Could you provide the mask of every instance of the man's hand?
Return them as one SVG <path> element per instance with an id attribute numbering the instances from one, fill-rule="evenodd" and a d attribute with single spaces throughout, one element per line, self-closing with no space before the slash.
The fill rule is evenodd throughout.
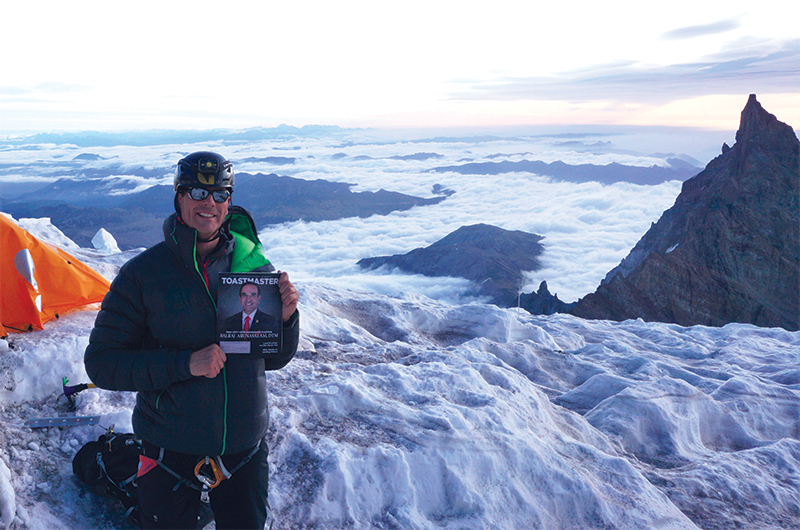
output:
<path id="1" fill-rule="evenodd" d="M 202 349 L 193 352 L 190 357 L 190 371 L 193 376 L 204 376 L 209 378 L 213 378 L 217 376 L 224 366 L 226 359 L 225 353 L 218 344 L 212 344 Z"/>
<path id="2" fill-rule="evenodd" d="M 285 272 L 281 272 L 279 280 L 279 287 L 283 306 L 282 315 L 284 322 L 288 321 L 295 311 L 297 307 L 299 299 L 299 294 L 297 290 L 289 280 L 289 275 Z"/>

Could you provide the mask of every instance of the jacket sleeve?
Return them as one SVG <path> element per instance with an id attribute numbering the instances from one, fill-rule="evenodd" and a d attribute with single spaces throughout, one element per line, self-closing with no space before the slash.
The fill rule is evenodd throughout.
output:
<path id="1" fill-rule="evenodd" d="M 190 379 L 189 362 L 191 351 L 166 348 L 157 348 L 147 344 L 148 329 L 141 285 L 130 267 L 123 266 L 102 303 L 84 355 L 85 369 L 92 382 L 100 388 L 123 391 L 146 391 L 163 389 L 176 382 Z"/>
<path id="2" fill-rule="evenodd" d="M 275 370 L 280 369 L 287 365 L 293 358 L 298 348 L 300 327 L 299 322 L 299 310 L 296 310 L 287 322 L 284 323 L 283 328 L 282 342 L 279 354 L 265 359 L 265 370 Z"/>

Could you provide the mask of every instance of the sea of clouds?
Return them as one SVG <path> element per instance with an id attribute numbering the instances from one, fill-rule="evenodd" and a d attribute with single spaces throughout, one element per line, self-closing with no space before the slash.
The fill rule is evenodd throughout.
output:
<path id="1" fill-rule="evenodd" d="M 77 168 L 98 169 L 115 166 L 112 179 L 124 180 L 132 193 L 150 185 L 170 183 L 175 162 L 190 151 L 216 150 L 235 162 L 235 171 L 273 173 L 310 180 L 320 179 L 351 183 L 355 192 L 384 189 L 422 197 L 432 197 L 434 183 L 456 192 L 441 203 L 386 215 L 319 222 L 300 221 L 260 228 L 267 255 L 276 266 L 298 279 L 322 279 L 338 285 L 363 288 L 390 295 L 412 291 L 445 301 L 468 300 L 469 283 L 459 278 L 426 278 L 384 270 L 364 272 L 355 264 L 361 258 L 402 253 L 431 244 L 463 225 L 482 223 L 544 235 L 543 269 L 529 274 L 520 289 L 526 293 L 536 289 L 542 280 L 564 301 L 571 302 L 594 290 L 608 271 L 616 266 L 662 212 L 672 205 L 680 190 L 679 180 L 652 186 L 629 184 L 569 183 L 536 174 L 464 175 L 453 172 L 431 173 L 432 168 L 470 162 L 536 160 L 582 164 L 666 165 L 670 156 L 710 156 L 711 146 L 729 139 L 728 134 L 651 130 L 622 134 L 594 133 L 399 140 L 371 131 L 354 131 L 319 137 L 291 137 L 244 143 L 224 142 L 179 145 L 92 147 L 45 144 L 34 149 L 10 148 L 0 149 L 0 163 L 5 165 L 0 184 L 25 181 L 28 185 L 52 181 Z M 270 157 L 292 157 L 295 163 L 287 165 L 245 160 Z M 140 177 L 136 169 L 163 170 L 160 177 Z M 98 160 L 72 160 L 80 154 L 98 155 Z M 709 160 L 690 159 L 702 166 Z M 687 142 L 700 136 L 705 142 Z M 427 156 L 409 158 L 424 152 Z"/>

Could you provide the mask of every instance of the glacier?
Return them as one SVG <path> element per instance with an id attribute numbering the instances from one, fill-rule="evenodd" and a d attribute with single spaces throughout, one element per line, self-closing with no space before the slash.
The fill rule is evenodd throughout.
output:
<path id="1" fill-rule="evenodd" d="M 662 529 L 799 528 L 800 519 L 800 333 L 741 324 L 716 328 L 645 322 L 590 321 L 567 315 L 540 316 L 477 302 L 451 304 L 411 292 L 387 295 L 308 278 L 295 282 L 301 294 L 301 344 L 296 358 L 283 370 L 267 373 L 271 421 L 268 437 L 271 470 L 270 499 L 276 529 L 302 528 L 461 529 L 504 528 L 574 529 L 579 528 Z M 88 381 L 81 360 L 98 307 L 90 307 L 64 315 L 40 332 L 13 335 L 0 343 L 0 412 L 0 525 L 12 528 L 116 528 L 126 526 L 120 506 L 87 492 L 71 474 L 71 459 L 79 447 L 113 425 L 118 432 L 129 431 L 134 394 L 91 389 L 76 396 L 77 414 L 102 414 L 101 425 L 30 430 L 22 425 L 27 418 L 61 414 L 60 381 L 65 375 L 74 383 Z M 44 220 L 23 222 L 39 236 L 76 256 L 109 278 L 138 250 L 112 254 L 78 247 Z"/>

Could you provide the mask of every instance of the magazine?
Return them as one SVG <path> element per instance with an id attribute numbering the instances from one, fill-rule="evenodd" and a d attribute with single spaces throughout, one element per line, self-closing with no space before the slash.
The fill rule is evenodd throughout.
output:
<path id="1" fill-rule="evenodd" d="M 279 287 L 279 273 L 220 273 L 217 297 L 217 335 L 220 346 L 226 354 L 238 354 L 262 357 L 277 354 L 282 341 L 282 305 Z"/>

